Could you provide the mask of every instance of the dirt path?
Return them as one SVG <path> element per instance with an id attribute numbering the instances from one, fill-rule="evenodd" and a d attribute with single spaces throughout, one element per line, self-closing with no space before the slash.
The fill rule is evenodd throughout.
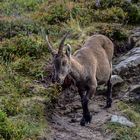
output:
<path id="1" fill-rule="evenodd" d="M 50 140 L 110 140 L 113 136 L 114 138 L 113 134 L 111 134 L 105 131 L 104 126 L 107 121 L 109 121 L 112 114 L 119 114 L 119 112 L 117 112 L 116 106 L 116 102 L 118 102 L 114 100 L 114 102 L 112 108 L 108 109 L 103 109 L 103 108 L 105 104 L 105 98 L 103 95 L 97 96 L 91 101 L 90 102 L 89 108 L 93 116 L 92 121 L 89 125 L 88 123 L 85 127 L 80 126 L 80 120 L 82 116 L 82 110 L 79 96 L 78 95 L 69 97 L 64 97 L 63 95 L 67 93 L 63 93 L 59 100 L 59 104 L 53 112 L 51 119 L 49 120 L 50 124 L 49 124 L 51 128 L 50 127 L 51 133 L 49 139 Z"/>

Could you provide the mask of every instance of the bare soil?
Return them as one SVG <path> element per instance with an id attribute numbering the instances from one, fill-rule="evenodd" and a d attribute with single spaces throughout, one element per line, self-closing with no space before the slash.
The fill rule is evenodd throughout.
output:
<path id="1" fill-rule="evenodd" d="M 119 112 L 116 107 L 117 99 L 114 100 L 111 108 L 107 109 L 104 109 L 105 103 L 106 103 L 106 99 L 104 95 L 97 95 L 90 101 L 89 106 L 90 111 L 92 115 L 92 122 L 83 127 L 84 126 L 80 126 L 80 120 L 82 116 L 82 110 L 80 100 L 78 93 L 74 94 L 67 90 L 63 92 L 58 101 L 58 103 L 52 113 L 51 118 L 49 118 L 50 134 L 48 140 L 109 140 L 113 138 L 115 134 L 110 133 L 106 128 L 105 130 L 105 123 L 107 123 L 110 119 L 113 113 L 114 114 L 119 114 Z"/>

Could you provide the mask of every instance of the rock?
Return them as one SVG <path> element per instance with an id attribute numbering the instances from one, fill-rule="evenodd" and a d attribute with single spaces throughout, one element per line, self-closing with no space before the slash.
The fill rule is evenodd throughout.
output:
<path id="1" fill-rule="evenodd" d="M 135 127 L 135 124 L 134 123 L 129 121 L 128 119 L 123 116 L 112 115 L 111 120 L 111 122 L 117 123 L 130 127 Z"/>
<path id="2" fill-rule="evenodd" d="M 112 75 L 111 77 L 111 81 L 112 85 L 113 86 L 117 84 L 122 83 L 124 81 L 120 76 L 116 75 Z"/>
<path id="3" fill-rule="evenodd" d="M 134 85 L 130 87 L 132 88 L 131 89 L 130 92 L 134 92 L 135 93 L 140 94 L 140 85 Z"/>
<path id="4" fill-rule="evenodd" d="M 129 45 L 131 48 L 136 47 L 140 47 L 140 28 L 136 28 L 136 29 L 132 31 L 132 33 L 129 38 Z"/>
<path id="5" fill-rule="evenodd" d="M 121 75 L 122 77 L 126 77 L 127 75 L 127 78 L 131 76 L 138 76 L 140 72 L 140 47 L 136 47 L 138 48 L 134 48 L 131 50 L 125 55 L 119 59 L 118 64 L 114 67 L 113 72 L 115 74 Z"/>
<path id="6" fill-rule="evenodd" d="M 130 91 L 126 93 L 125 94 L 122 99 L 126 101 L 136 101 L 134 102 L 138 101 L 139 103 L 140 99 L 140 85 L 132 85 Z"/>

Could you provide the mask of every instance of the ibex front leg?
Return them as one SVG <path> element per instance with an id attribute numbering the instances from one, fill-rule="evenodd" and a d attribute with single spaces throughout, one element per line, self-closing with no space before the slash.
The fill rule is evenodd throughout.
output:
<path id="1" fill-rule="evenodd" d="M 85 95 L 83 95 L 85 94 L 80 91 L 79 92 L 81 97 L 81 101 L 83 110 L 83 116 L 80 123 L 82 125 L 80 126 L 85 126 L 86 123 L 90 123 L 92 118 L 92 117 L 89 111 L 88 106 L 89 100 L 95 92 L 96 91 L 96 87 L 95 86 L 91 86 L 87 91 Z"/>
<path id="2" fill-rule="evenodd" d="M 106 92 L 107 96 L 107 99 L 105 108 L 110 108 L 112 104 L 112 84 L 110 80 L 110 78 L 107 83 L 107 94 Z M 111 76 L 110 77 L 111 79 Z"/>

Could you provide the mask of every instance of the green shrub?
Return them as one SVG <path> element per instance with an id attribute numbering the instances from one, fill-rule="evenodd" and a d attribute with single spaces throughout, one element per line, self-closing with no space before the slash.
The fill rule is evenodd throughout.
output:
<path id="1" fill-rule="evenodd" d="M 140 6 L 139 6 L 135 4 L 131 4 L 131 5 L 127 7 L 126 12 L 127 10 L 127 18 L 126 18 L 128 21 L 128 23 L 133 24 L 140 24 Z"/>
<path id="2" fill-rule="evenodd" d="M 3 110 L 5 111 L 8 116 L 14 116 L 18 114 L 22 111 L 22 108 L 20 102 L 20 98 L 14 96 L 12 97 L 2 99 Z"/>
<path id="3" fill-rule="evenodd" d="M 46 46 L 45 48 L 43 43 L 42 45 L 42 39 L 38 36 L 24 36 L 18 35 L 20 36 L 15 36 L 17 37 L 10 39 L 12 40 L 6 40 L 2 42 L 0 48 L 0 52 L 1 60 L 3 60 L 3 62 L 9 63 L 7 62 L 15 61 L 16 59 L 28 56 L 33 59 L 37 59 L 42 57 L 42 55 L 46 53 L 47 55 L 48 51 Z"/>
<path id="4" fill-rule="evenodd" d="M 123 23 L 125 19 L 127 14 L 120 8 L 118 7 L 110 7 L 112 8 L 108 8 L 104 10 L 99 10 L 99 9 L 94 12 L 93 19 L 96 21 L 111 22 L 122 22 Z"/>
<path id="5" fill-rule="evenodd" d="M 116 6 L 117 7 L 123 7 L 129 5 L 130 3 L 124 0 L 101 0 L 101 4 L 100 2 L 101 6 L 101 8 L 104 9 Z"/>
<path id="6" fill-rule="evenodd" d="M 45 0 L 7 0 L 3 2 L 1 2 L 0 10 L 1 8 L 1 13 L 4 15 L 14 15 L 18 16 L 25 12 L 30 12 L 35 10 L 39 8 L 39 4 L 40 4 Z"/>
<path id="7" fill-rule="evenodd" d="M 33 33 L 34 33 L 38 34 L 40 30 L 39 24 L 38 26 L 33 20 L 32 20 L 28 18 L 23 17 L 21 18 L 5 17 L 7 18 L 2 18 L 4 19 L 0 20 L 0 38 L 2 39 L 6 38 L 10 38 L 20 34 L 21 35 L 25 35 L 27 36 Z"/>
<path id="8" fill-rule="evenodd" d="M 69 19 L 69 15 L 68 11 L 64 5 L 62 4 L 56 4 L 58 5 L 53 5 L 49 10 L 46 15 L 46 19 L 48 23 L 48 24 L 52 25 L 53 24 L 64 22 L 68 19 Z"/>
<path id="9" fill-rule="evenodd" d="M 22 129 L 22 127 L 17 127 L 13 122 L 8 119 L 6 113 L 1 110 L 0 111 L 0 138 L 6 140 L 17 140 L 21 139 L 23 134 Z"/>
<path id="10" fill-rule="evenodd" d="M 109 25 L 107 24 L 103 26 L 97 26 L 98 30 L 98 32 L 107 36 L 110 38 L 114 39 L 112 40 L 121 41 L 125 41 L 127 39 L 128 35 L 127 30 L 123 29 L 122 26 L 118 25 L 120 26 L 114 25 Z"/>

